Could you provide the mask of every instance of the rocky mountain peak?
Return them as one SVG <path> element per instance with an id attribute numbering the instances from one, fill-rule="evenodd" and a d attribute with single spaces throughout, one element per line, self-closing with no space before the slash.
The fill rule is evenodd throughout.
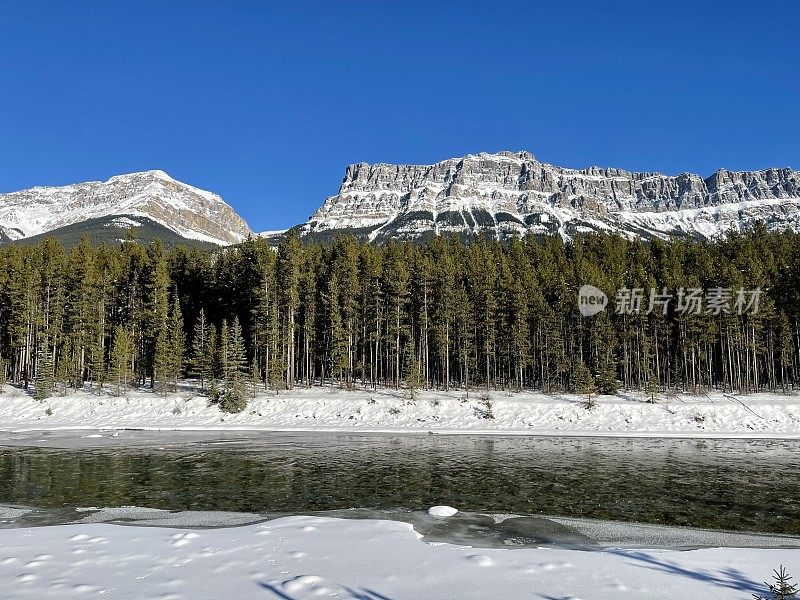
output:
<path id="1" fill-rule="evenodd" d="M 9 239 L 19 239 L 33 236 L 92 219 L 119 216 L 147 217 L 185 238 L 220 244 L 238 243 L 251 233 L 245 221 L 217 195 L 176 180 L 160 169 L 114 176 L 103 182 L 97 181 L 80 183 L 64 186 L 42 186 L 0 195 L 0 234 Z"/>
<path id="2" fill-rule="evenodd" d="M 771 229 L 800 228 L 800 190 L 798 173 L 790 168 L 735 172 L 722 169 L 706 178 L 688 172 L 673 176 L 652 172 L 629 172 L 623 169 L 595 166 L 577 170 L 539 162 L 532 153 L 503 151 L 495 153 L 479 153 L 444 160 L 431 165 L 349 164 L 337 194 L 328 198 L 300 230 L 306 235 L 323 235 L 334 230 L 346 230 L 372 240 L 393 237 L 413 239 L 449 232 L 465 235 L 487 235 L 499 238 L 530 233 L 559 233 L 566 238 L 584 231 L 617 231 L 631 236 L 656 237 L 683 235 L 708 239 L 731 229 L 742 229 L 759 220 Z"/>

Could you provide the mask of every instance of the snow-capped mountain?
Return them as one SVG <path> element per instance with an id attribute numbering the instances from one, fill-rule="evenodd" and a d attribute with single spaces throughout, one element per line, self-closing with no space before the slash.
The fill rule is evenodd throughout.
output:
<path id="1" fill-rule="evenodd" d="M 184 238 L 223 245 L 240 242 L 250 234 L 249 226 L 236 212 L 217 195 L 177 181 L 162 171 L 154 170 L 115 176 L 104 182 L 89 182 L 59 187 L 36 187 L 12 193 L 0 194 L 0 238 L 18 240 L 84 222 L 113 227 L 125 228 L 154 222 Z"/>
<path id="2" fill-rule="evenodd" d="M 789 168 L 734 172 L 723 169 L 706 178 L 687 173 L 674 176 L 595 167 L 578 170 L 541 163 L 527 152 L 468 155 L 425 166 L 358 163 L 348 166 L 338 194 L 330 196 L 299 230 L 303 236 L 326 237 L 341 230 L 375 242 L 389 238 L 420 239 L 447 232 L 465 235 L 488 235 L 500 238 L 528 233 L 558 233 L 566 238 L 584 231 L 612 231 L 646 238 L 679 235 L 711 239 L 730 229 L 740 230 L 756 222 L 763 222 L 769 230 L 800 229 L 800 173 Z M 155 170 L 116 176 L 104 182 L 89 182 L 59 187 L 38 187 L 0 195 L 0 240 L 20 240 L 51 232 L 72 238 L 85 231 L 100 239 L 117 239 L 130 225 L 140 229 L 146 238 L 176 236 L 221 245 L 238 243 L 252 233 L 246 222 L 217 195 L 173 179 L 163 171 Z M 263 237 L 279 239 L 284 232 L 264 232 Z"/>
<path id="3" fill-rule="evenodd" d="M 741 229 L 756 221 L 764 222 L 769 230 L 800 229 L 800 173 L 788 168 L 741 172 L 721 170 L 706 178 L 687 173 L 671 176 L 654 173 L 636 173 L 614 168 L 569 169 L 542 163 L 526 152 L 467 155 L 426 166 L 358 163 L 348 166 L 338 194 L 328 198 L 300 230 L 304 235 L 325 236 L 334 231 L 349 231 L 374 241 L 391 237 L 413 239 L 445 232 L 492 235 L 502 238 L 513 234 L 558 232 L 565 237 L 584 231 L 615 231 L 640 237 L 663 237 L 681 235 L 710 239 L 730 229 Z"/>

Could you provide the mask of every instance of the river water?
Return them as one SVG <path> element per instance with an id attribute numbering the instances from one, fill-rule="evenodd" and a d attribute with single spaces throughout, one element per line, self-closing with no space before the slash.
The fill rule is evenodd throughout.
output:
<path id="1" fill-rule="evenodd" d="M 219 511 L 271 515 L 339 511 L 350 516 L 405 515 L 412 521 L 431 505 L 448 504 L 487 524 L 485 514 L 527 515 L 529 525 L 541 516 L 701 528 L 800 535 L 800 478 L 798 472 L 799 441 L 788 441 L 501 437 L 279 433 L 213 433 L 193 434 L 126 432 L 89 435 L 74 432 L 0 435 L 0 504 L 48 509 L 50 515 L 63 515 L 76 508 L 133 506 L 174 511 Z"/>

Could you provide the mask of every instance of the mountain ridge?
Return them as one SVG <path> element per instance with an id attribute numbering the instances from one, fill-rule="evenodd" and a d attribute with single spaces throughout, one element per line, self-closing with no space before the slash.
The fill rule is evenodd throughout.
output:
<path id="1" fill-rule="evenodd" d="M 356 162 L 347 166 L 337 193 L 328 197 L 306 222 L 293 228 L 303 237 L 324 239 L 342 231 L 368 241 L 382 242 L 391 238 L 422 240 L 445 232 L 467 237 L 479 235 L 500 238 L 530 234 L 558 234 L 566 239 L 583 232 L 614 232 L 644 238 L 691 237 L 711 240 L 730 230 L 742 230 L 760 221 L 770 230 L 800 230 L 800 173 L 788 167 L 739 172 L 721 168 L 705 178 L 687 171 L 676 175 L 593 166 L 582 169 L 561 167 L 537 160 L 529 151 L 468 154 L 425 165 Z M 161 169 L 115 175 L 104 181 L 93 181 L 60 186 L 39 186 L 0 195 L 0 243 L 40 238 L 47 233 L 73 238 L 83 223 L 102 239 L 109 240 L 124 234 L 125 221 L 149 230 L 144 237 L 163 235 L 205 244 L 231 245 L 254 235 L 243 218 L 218 195 L 174 179 Z M 283 237 L 284 231 L 272 231 L 257 235 L 277 240 Z"/>
<path id="2" fill-rule="evenodd" d="M 800 175 L 790 167 L 743 171 L 720 169 L 706 177 L 686 172 L 671 176 L 656 172 L 637 172 L 611 167 L 565 168 L 538 161 L 530 152 L 506 152 L 470 154 L 427 165 L 405 165 L 357 163 L 348 165 L 338 193 L 329 197 L 300 229 L 303 235 L 319 236 L 333 230 L 351 230 L 371 240 L 394 237 L 415 239 L 426 235 L 450 232 L 471 235 L 491 235 L 499 238 L 530 233 L 558 233 L 566 238 L 585 231 L 613 231 L 640 237 L 664 237 L 680 235 L 710 239 L 729 229 L 742 229 L 759 220 L 772 229 L 792 228 L 800 231 Z"/>

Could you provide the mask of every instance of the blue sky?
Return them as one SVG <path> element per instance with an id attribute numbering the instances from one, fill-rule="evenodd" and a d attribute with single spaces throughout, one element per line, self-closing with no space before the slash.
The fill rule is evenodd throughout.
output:
<path id="1" fill-rule="evenodd" d="M 786 2 L 451 2 L 190 2 L 49 2 L 0 0 L 0 191 L 107 178 L 118 173 L 159 168 L 184 181 L 219 193 L 258 230 L 283 228 L 305 220 L 327 195 L 335 194 L 348 162 L 427 163 L 472 152 L 527 149 L 544 162 L 573 167 L 597 165 L 670 173 L 789 166 L 800 169 L 800 80 L 798 76 L 800 3 Z"/>

